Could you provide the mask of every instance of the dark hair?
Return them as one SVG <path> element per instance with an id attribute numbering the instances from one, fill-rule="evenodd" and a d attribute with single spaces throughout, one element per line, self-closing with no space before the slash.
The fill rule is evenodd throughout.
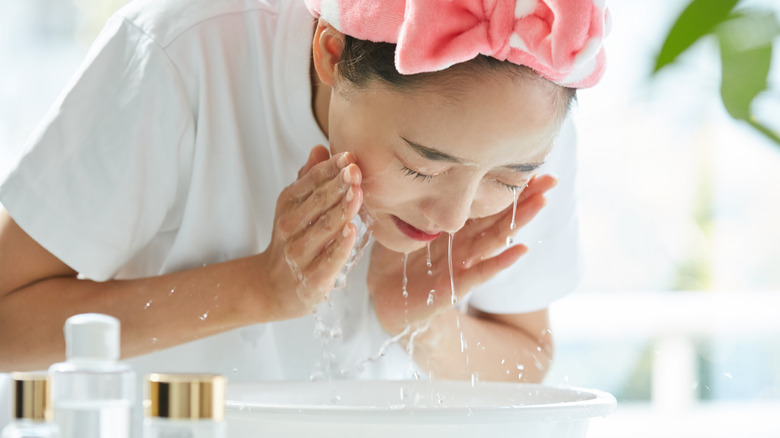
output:
<path id="1" fill-rule="evenodd" d="M 558 100 L 562 118 L 576 100 L 576 89 L 557 85 L 538 75 L 535 71 L 528 67 L 482 55 L 463 63 L 455 65 L 442 72 L 433 72 L 405 75 L 398 72 L 394 62 L 396 45 L 391 43 L 379 43 L 358 39 L 345 35 L 344 47 L 338 65 L 339 77 L 354 86 L 360 88 L 367 86 L 372 81 L 379 81 L 400 91 L 418 89 L 435 82 L 439 84 L 453 84 L 461 75 L 452 73 L 475 72 L 486 72 L 504 74 L 522 80 L 538 80 L 547 82 L 550 86 L 550 90 Z"/>

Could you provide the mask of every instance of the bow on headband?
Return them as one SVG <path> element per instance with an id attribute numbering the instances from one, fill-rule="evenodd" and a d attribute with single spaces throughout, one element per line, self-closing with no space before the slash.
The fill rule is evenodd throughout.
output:
<path id="1" fill-rule="evenodd" d="M 458 63 L 470 60 L 481 54 L 529 67 L 545 78 L 566 87 L 585 88 L 596 84 L 603 74 L 605 59 L 602 41 L 608 26 L 609 15 L 603 0 L 304 0 L 313 15 L 324 19 L 341 32 L 359 39 L 396 44 L 395 62 L 397 70 L 403 74 L 439 71 Z"/>

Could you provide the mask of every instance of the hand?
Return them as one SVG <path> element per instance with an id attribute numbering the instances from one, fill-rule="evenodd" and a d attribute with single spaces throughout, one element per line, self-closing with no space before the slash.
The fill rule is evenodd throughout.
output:
<path id="1" fill-rule="evenodd" d="M 406 263 L 406 290 L 409 297 L 403 295 L 404 255 L 389 250 L 377 242 L 373 245 L 368 276 L 368 286 L 373 298 L 375 311 L 383 328 L 392 335 L 400 333 L 410 326 L 412 330 L 425 326 L 431 319 L 454 306 L 448 264 L 448 235 L 443 235 L 430 244 L 432 275 L 428 275 L 427 247 L 409 254 Z M 546 175 L 530 180 L 527 188 L 519 195 L 515 217 L 516 229 L 510 230 L 513 212 L 513 205 L 495 215 L 467 221 L 466 225 L 454 235 L 452 251 L 454 288 L 456 300 L 462 298 L 474 287 L 485 282 L 504 269 L 511 265 L 527 252 L 527 246 L 521 245 L 507 246 L 507 237 L 514 234 L 537 214 L 545 204 L 544 193 L 556 185 L 557 180 L 551 176 Z M 496 255 L 501 249 L 505 250 Z"/>
<path id="2" fill-rule="evenodd" d="M 297 180 L 282 191 L 277 201 L 272 239 L 266 251 L 259 255 L 261 259 L 259 265 L 264 272 L 263 285 L 268 296 L 264 302 L 270 309 L 270 320 L 290 319 L 311 313 L 330 293 L 342 268 L 346 262 L 356 239 L 357 230 L 350 222 L 362 204 L 363 196 L 360 186 L 362 177 L 353 157 L 348 152 L 329 158 L 329 152 L 321 145 L 313 149 L 307 162 L 299 172 Z"/>

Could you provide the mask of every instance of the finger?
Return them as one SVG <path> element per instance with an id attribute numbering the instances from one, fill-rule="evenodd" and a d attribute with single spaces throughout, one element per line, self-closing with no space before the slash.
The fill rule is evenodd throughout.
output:
<path id="1" fill-rule="evenodd" d="M 285 189 L 280 197 L 283 208 L 289 207 L 290 204 L 297 204 L 302 202 L 311 195 L 314 190 L 325 182 L 336 177 L 342 169 L 355 162 L 354 157 L 349 153 L 346 152 L 332 157 L 329 159 L 316 164 L 299 179 Z"/>
<path id="2" fill-rule="evenodd" d="M 285 248 L 287 256 L 295 260 L 297 264 L 305 269 L 331 242 L 337 239 L 343 228 L 357 213 L 362 203 L 363 194 L 359 186 L 353 185 L 348 190 L 340 202 L 327 210 L 302 232 L 289 239 Z"/>
<path id="3" fill-rule="evenodd" d="M 307 161 L 302 168 L 298 171 L 298 180 L 311 170 L 312 167 L 320 162 L 324 161 L 330 158 L 330 154 L 328 150 L 325 146 L 321 145 L 317 145 L 311 150 Z"/>
<path id="4" fill-rule="evenodd" d="M 357 230 L 355 224 L 347 223 L 340 231 L 337 238 L 327 246 L 327 248 L 313 260 L 304 273 L 308 284 L 321 290 L 328 292 L 333 289 L 337 278 L 346 262 L 347 262 L 357 237 Z"/>
<path id="5" fill-rule="evenodd" d="M 505 214 L 491 227 L 483 231 L 478 237 L 471 239 L 471 245 L 464 250 L 469 254 L 464 265 L 468 267 L 477 262 L 492 256 L 497 251 L 506 245 L 507 241 L 507 237 L 513 236 L 521 228 L 531 221 L 546 204 L 546 199 L 542 193 L 538 193 L 526 199 L 521 203 L 519 203 L 514 218 L 515 226 L 512 230 L 512 212 Z"/>
<path id="6" fill-rule="evenodd" d="M 285 239 L 297 234 L 310 226 L 329 209 L 338 203 L 344 198 L 349 198 L 348 201 L 354 197 L 354 193 L 347 193 L 352 185 L 360 186 L 362 177 L 359 169 L 356 164 L 352 164 L 341 170 L 337 177 L 330 180 L 314 190 L 311 195 L 301 203 L 293 206 L 279 217 L 277 224 L 277 229 Z"/>
<path id="7" fill-rule="evenodd" d="M 456 295 L 463 296 L 473 288 L 488 281 L 500 272 L 513 264 L 523 255 L 529 250 L 525 245 L 516 245 L 506 249 L 505 251 L 495 256 L 482 261 L 467 269 L 461 271 L 458 277 L 459 282 L 455 284 Z"/>

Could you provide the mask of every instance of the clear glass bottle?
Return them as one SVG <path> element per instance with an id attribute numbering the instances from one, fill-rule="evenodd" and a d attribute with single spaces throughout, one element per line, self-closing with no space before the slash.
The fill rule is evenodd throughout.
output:
<path id="1" fill-rule="evenodd" d="M 49 370 L 51 381 L 51 396 L 54 422 L 59 426 L 62 438 L 131 438 L 133 434 L 132 422 L 136 401 L 136 381 L 134 372 L 128 365 L 119 363 L 120 327 L 117 318 L 100 314 L 81 314 L 70 317 L 65 323 L 66 361 L 52 365 Z"/>
<path id="2" fill-rule="evenodd" d="M 0 438 L 59 438 L 57 426 L 51 423 L 51 412 L 49 408 L 49 387 L 47 373 L 12 373 L 11 377 L 12 389 L 12 421 L 0 432 Z"/>
<path id="3" fill-rule="evenodd" d="M 226 438 L 226 425 L 224 419 L 225 408 L 224 408 L 226 380 L 224 376 L 213 374 L 163 374 L 155 373 L 147 376 L 147 398 L 145 402 L 144 438 Z"/>

